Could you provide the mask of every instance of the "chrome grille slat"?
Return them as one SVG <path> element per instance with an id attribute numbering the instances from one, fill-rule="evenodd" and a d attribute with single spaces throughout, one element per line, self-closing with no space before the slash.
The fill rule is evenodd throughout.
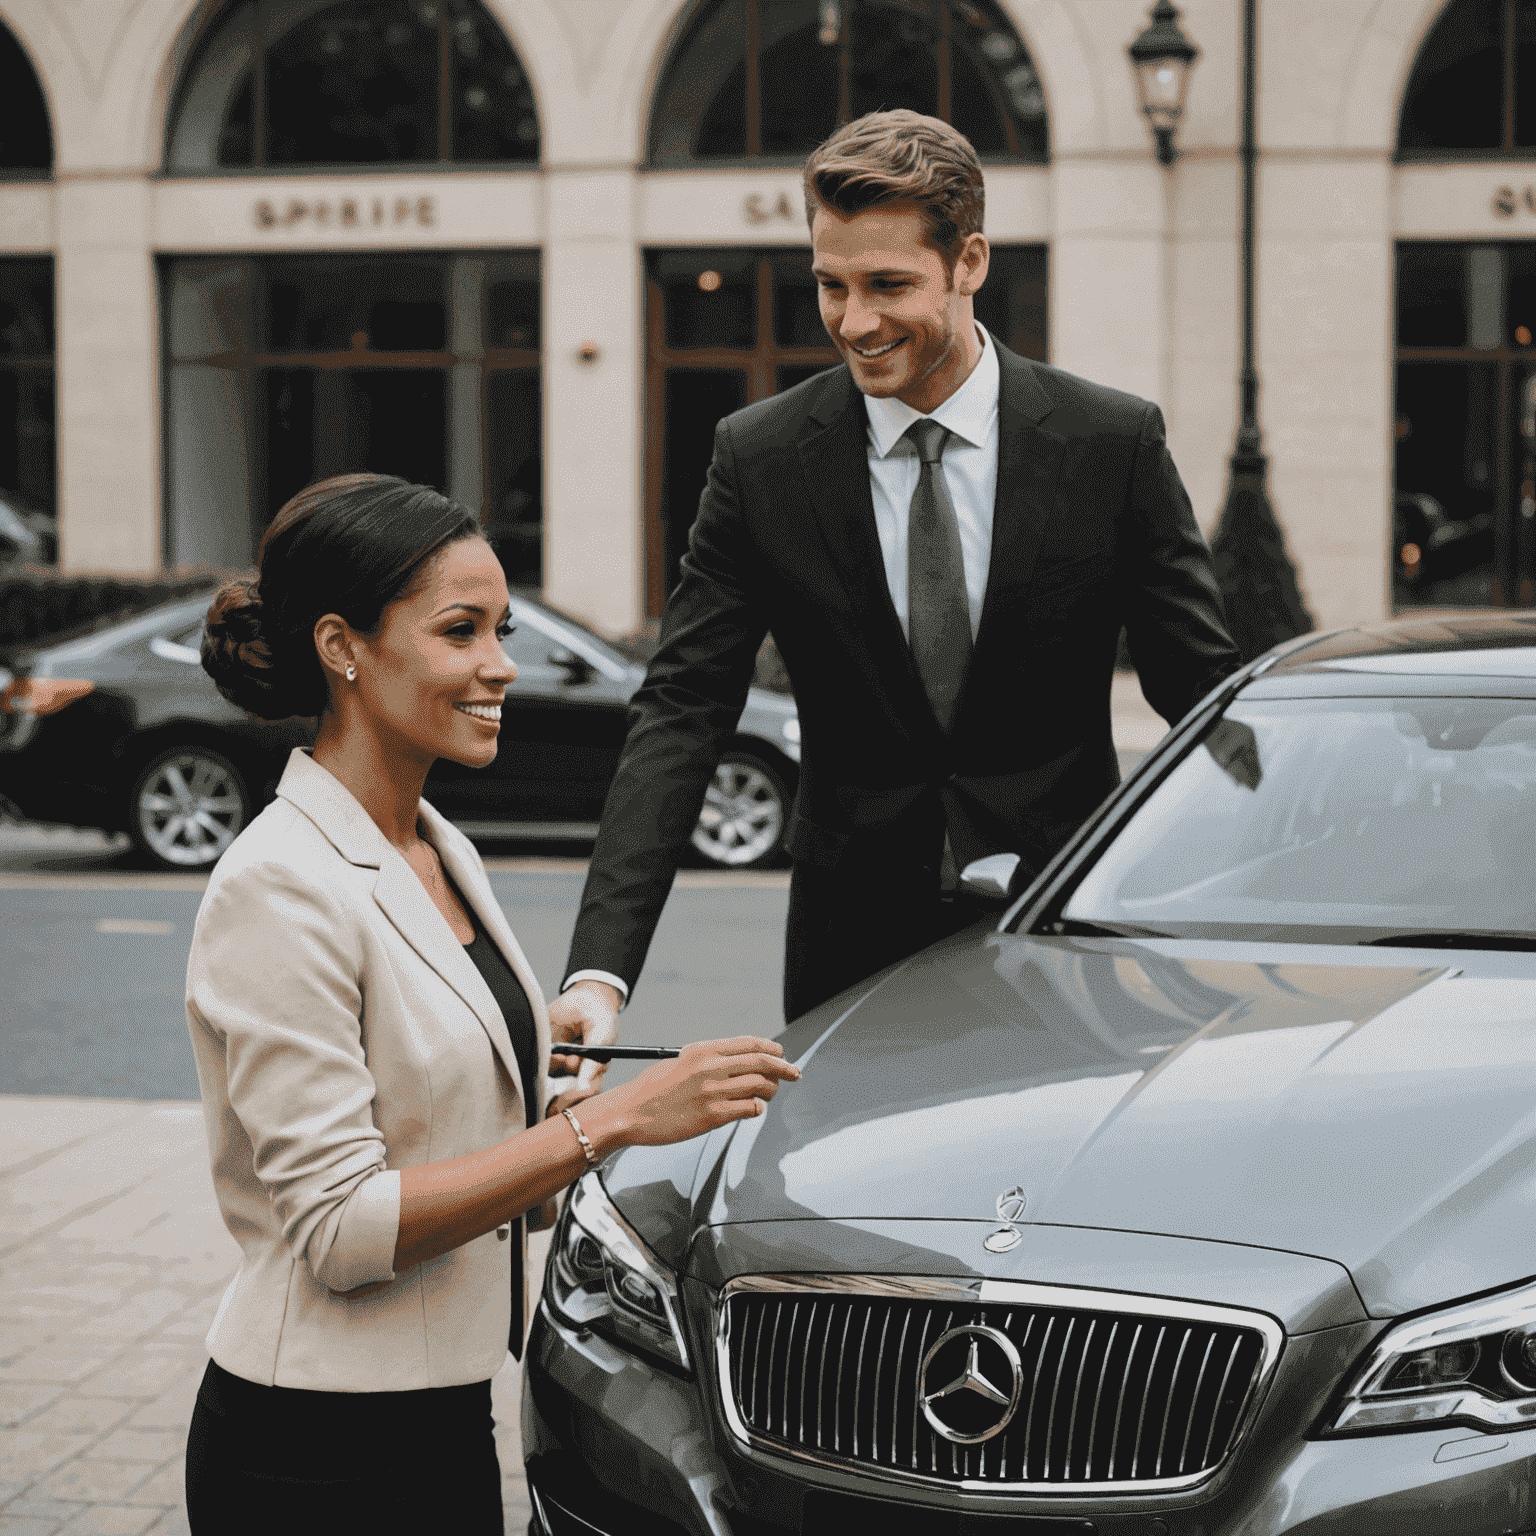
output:
<path id="1" fill-rule="evenodd" d="M 1190 1435 L 1193 1429 L 1198 1408 L 1200 1393 L 1217 1336 L 1213 1328 L 1205 1347 L 1191 1400 L 1189 1412 L 1186 1421 L 1184 1437 L 1181 1447 L 1178 1472 L 1182 1474 L 1186 1465 Z"/>
<path id="2" fill-rule="evenodd" d="M 1064 1475 L 1067 1480 L 1071 1480 L 1071 1455 L 1080 1398 L 1083 1374 L 1088 1362 L 1091 1343 L 1097 1324 L 1097 1319 L 1090 1319 L 1083 1343 L 1076 1373 L 1071 1407 L 1067 1419 L 1067 1442 L 1064 1454 Z"/>
<path id="3" fill-rule="evenodd" d="M 1143 1389 L 1135 1439 L 1133 1446 L 1131 1469 L 1131 1480 L 1136 1480 L 1140 1459 L 1141 1444 L 1146 1414 L 1150 1399 L 1157 1361 L 1167 1332 L 1166 1324 L 1159 1329 L 1147 1370 L 1147 1375 Z"/>
<path id="4" fill-rule="evenodd" d="M 754 1287 L 753 1281 L 731 1282 L 721 1309 L 717 1356 L 733 1430 L 745 1441 L 883 1478 L 979 1488 L 1077 1489 L 1190 1486 L 1208 1476 L 1231 1454 L 1284 1337 L 1272 1321 L 1237 1309 L 1004 1282 L 984 1282 L 1005 1294 L 984 1296 L 953 1282 L 906 1281 L 899 1277 L 785 1277 Z M 921 1407 L 923 1364 L 937 1341 L 957 1326 L 999 1332 L 1018 1353 L 1015 1407 L 990 1438 L 962 1444 L 934 1432 Z M 994 1352 L 984 1370 L 1006 1392 L 1008 1365 Z M 936 1402 L 932 1411 L 954 1423 L 953 1410 Z M 940 1356 L 948 1382 L 956 1356 Z"/>
<path id="5" fill-rule="evenodd" d="M 900 1429 L 900 1396 L 903 1382 L 902 1367 L 905 1356 L 906 1341 L 913 1311 L 909 1307 L 905 1312 L 898 1344 L 894 1374 L 895 1395 L 893 1395 L 893 1415 L 892 1419 L 890 1465 L 896 1465 L 897 1446 Z"/>

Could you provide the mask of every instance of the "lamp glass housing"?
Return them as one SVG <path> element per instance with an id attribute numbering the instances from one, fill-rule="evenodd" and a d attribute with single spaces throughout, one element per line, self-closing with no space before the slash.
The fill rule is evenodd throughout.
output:
<path id="1" fill-rule="evenodd" d="M 1141 107 L 1154 129 L 1174 129 L 1183 114 L 1193 60 L 1180 56 L 1138 58 L 1134 60 Z"/>

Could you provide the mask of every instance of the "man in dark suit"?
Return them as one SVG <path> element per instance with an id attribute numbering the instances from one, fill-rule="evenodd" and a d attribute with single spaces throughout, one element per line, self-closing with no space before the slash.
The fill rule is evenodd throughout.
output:
<path id="1" fill-rule="evenodd" d="M 1122 625 L 1148 700 L 1171 723 L 1237 665 L 1206 546 L 1168 451 L 1156 406 L 1014 355 L 975 325 L 971 300 L 987 274 L 980 167 L 968 140 L 938 120 L 900 111 L 872 114 L 838 131 L 807 162 L 805 182 L 823 321 L 846 363 L 722 420 L 699 510 L 604 813 L 555 1017 L 558 1035 L 612 1038 L 618 1008 L 636 979 L 715 765 L 737 722 L 763 635 L 771 630 L 792 680 L 802 731 L 802 774 L 786 842 L 793 861 L 783 990 L 789 1019 L 974 918 L 956 887 L 955 873 L 978 856 L 1013 851 L 1025 875 L 1039 869 L 1119 780 L 1110 727 L 1110 684 Z"/>

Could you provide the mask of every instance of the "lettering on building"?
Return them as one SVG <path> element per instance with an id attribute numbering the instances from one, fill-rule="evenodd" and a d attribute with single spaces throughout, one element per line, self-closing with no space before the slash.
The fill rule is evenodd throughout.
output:
<path id="1" fill-rule="evenodd" d="M 1507 185 L 1497 188 L 1492 197 L 1491 204 L 1493 212 L 1500 217 L 1512 218 L 1523 208 L 1532 214 L 1536 214 L 1536 184 L 1528 184 L 1521 190 Z"/>
<path id="2" fill-rule="evenodd" d="M 753 225 L 761 225 L 776 221 L 796 223 L 797 215 L 790 197 L 787 192 L 781 192 L 770 201 L 770 195 L 759 193 L 748 194 L 743 201 L 743 211 L 746 221 Z"/>
<path id="3" fill-rule="evenodd" d="M 260 199 L 254 205 L 254 223 L 261 230 L 290 229 L 302 226 L 318 229 L 352 229 L 364 231 L 413 226 L 427 228 L 437 227 L 436 200 L 431 196 L 376 196 L 307 200 L 297 198 L 282 200 Z"/>

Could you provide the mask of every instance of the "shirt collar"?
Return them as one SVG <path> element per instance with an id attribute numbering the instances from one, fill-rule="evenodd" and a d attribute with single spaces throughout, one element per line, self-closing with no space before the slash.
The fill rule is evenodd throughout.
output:
<path id="1" fill-rule="evenodd" d="M 1000 369 L 995 348 L 985 326 L 975 326 L 983 348 L 979 362 L 959 388 L 932 413 L 930 417 L 972 446 L 982 446 L 991 434 L 999 403 Z M 880 398 L 865 396 L 870 438 L 879 457 L 885 458 L 894 450 L 913 422 L 924 419 L 922 414 L 895 397 Z"/>

